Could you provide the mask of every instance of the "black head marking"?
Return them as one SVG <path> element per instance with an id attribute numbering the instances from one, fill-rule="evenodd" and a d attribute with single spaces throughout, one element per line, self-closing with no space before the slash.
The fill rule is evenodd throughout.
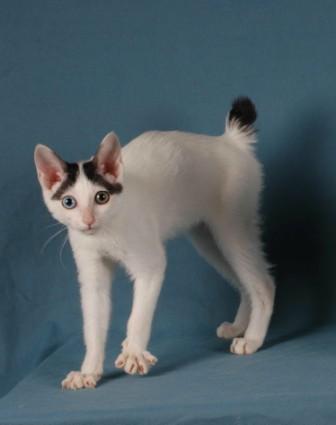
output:
<path id="1" fill-rule="evenodd" d="M 96 184 L 100 185 L 106 189 L 110 194 L 118 194 L 122 192 L 123 188 L 121 184 L 119 183 L 111 183 L 107 181 L 104 177 L 97 172 L 97 167 L 95 163 L 94 159 L 92 160 L 87 162 L 83 164 L 83 169 L 86 176 L 89 180 Z"/>
<path id="2" fill-rule="evenodd" d="M 53 200 L 59 200 L 69 187 L 73 186 L 77 179 L 79 174 L 79 167 L 77 163 L 69 163 L 65 162 L 65 168 L 66 178 L 57 190 L 52 197 Z"/>

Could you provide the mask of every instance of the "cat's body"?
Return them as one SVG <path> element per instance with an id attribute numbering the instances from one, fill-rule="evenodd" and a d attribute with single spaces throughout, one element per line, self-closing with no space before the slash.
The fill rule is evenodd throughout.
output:
<path id="1" fill-rule="evenodd" d="M 63 382 L 65 388 L 74 388 L 94 386 L 102 373 L 106 335 L 110 312 L 110 286 L 114 265 L 121 262 L 134 281 L 134 302 L 122 351 L 115 364 L 129 373 L 145 373 L 156 360 L 147 350 L 152 319 L 164 276 L 166 264 L 164 241 L 182 232 L 188 233 L 196 248 L 211 264 L 241 292 L 241 303 L 234 324 L 224 323 L 217 329 L 218 337 L 235 338 L 230 350 L 240 355 L 255 352 L 263 343 L 273 307 L 274 286 L 261 250 L 258 225 L 258 201 L 262 178 L 260 167 L 253 154 L 250 144 L 254 142 L 254 134 L 251 125 L 255 118 L 254 105 L 247 99 L 238 99 L 234 104 L 228 119 L 225 134 L 217 137 L 178 132 L 147 132 L 135 139 L 121 150 L 115 134 L 107 135 L 93 160 L 77 165 L 64 163 L 47 148 L 41 146 L 36 149 L 36 163 L 45 201 L 54 217 L 68 226 L 70 241 L 78 268 L 84 321 L 84 331 L 87 353 L 80 372 L 71 372 Z"/>

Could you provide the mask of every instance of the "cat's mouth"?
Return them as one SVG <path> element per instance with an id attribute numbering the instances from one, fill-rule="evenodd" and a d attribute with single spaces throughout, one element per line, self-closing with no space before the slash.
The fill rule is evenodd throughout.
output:
<path id="1" fill-rule="evenodd" d="M 92 227 L 88 228 L 82 229 L 80 230 L 85 234 L 90 235 L 94 234 L 97 230 L 97 227 Z"/>

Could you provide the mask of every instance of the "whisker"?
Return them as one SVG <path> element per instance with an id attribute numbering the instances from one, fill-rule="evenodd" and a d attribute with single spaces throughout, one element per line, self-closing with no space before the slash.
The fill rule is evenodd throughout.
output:
<path id="1" fill-rule="evenodd" d="M 58 222 L 54 223 L 52 223 L 46 226 L 45 225 L 45 229 L 46 229 L 56 226 L 63 226 L 63 224 Z"/>
<path id="2" fill-rule="evenodd" d="M 65 267 L 63 260 L 63 251 L 67 241 L 68 241 L 68 235 L 67 233 L 60 248 L 59 254 L 59 258 L 62 266 L 64 269 Z"/>
<path id="3" fill-rule="evenodd" d="M 45 249 L 52 240 L 60 234 L 66 230 L 68 229 L 64 226 L 62 229 L 58 230 L 57 231 L 57 232 L 50 236 L 47 240 L 43 245 L 40 252 L 42 254 L 44 253 Z"/>

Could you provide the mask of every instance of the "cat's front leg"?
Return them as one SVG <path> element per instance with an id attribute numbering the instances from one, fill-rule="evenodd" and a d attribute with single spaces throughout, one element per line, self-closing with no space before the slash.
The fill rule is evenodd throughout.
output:
<path id="1" fill-rule="evenodd" d="M 140 266 L 131 271 L 135 276 L 133 305 L 127 328 L 127 336 L 122 345 L 122 351 L 115 362 L 116 367 L 124 369 L 125 372 L 131 374 L 147 374 L 151 366 L 157 362 L 157 358 L 147 351 L 147 346 L 149 341 L 153 316 L 162 285 L 166 263 L 165 253 L 161 245 L 151 252 L 151 258 L 140 258 L 136 265 Z"/>
<path id="2" fill-rule="evenodd" d="M 79 253 L 77 252 L 75 256 L 78 269 L 83 317 L 84 327 L 84 337 L 86 348 L 86 353 L 80 371 L 71 371 L 62 382 L 62 388 L 69 389 L 94 388 L 101 377 L 103 372 L 103 365 L 105 353 L 105 346 L 110 314 L 110 287 L 112 276 L 112 271 L 113 265 L 106 262 L 102 259 L 88 252 Z"/>

